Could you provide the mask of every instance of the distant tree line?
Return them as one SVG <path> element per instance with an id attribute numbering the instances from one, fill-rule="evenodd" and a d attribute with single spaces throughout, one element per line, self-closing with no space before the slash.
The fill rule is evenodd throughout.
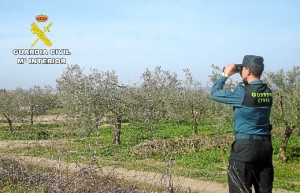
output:
<path id="1" fill-rule="evenodd" d="M 30 123 L 32 126 L 34 122 L 34 118 L 38 116 L 46 113 L 48 109 L 53 108 L 56 104 L 56 97 L 52 93 L 52 88 L 48 86 L 42 88 L 39 86 L 35 86 L 27 90 L 20 88 L 16 88 L 18 89 L 11 91 L 0 92 L 0 112 L 2 116 L 8 125 L 9 132 L 13 132 L 13 122 L 24 123 Z"/>

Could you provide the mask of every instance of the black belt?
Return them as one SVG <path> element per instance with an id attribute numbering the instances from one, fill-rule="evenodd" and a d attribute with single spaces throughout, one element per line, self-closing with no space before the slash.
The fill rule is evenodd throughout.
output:
<path id="1" fill-rule="evenodd" d="M 245 134 L 239 133 L 235 135 L 235 138 L 236 140 L 241 139 L 258 140 L 271 140 L 271 135 L 261 135 Z"/>

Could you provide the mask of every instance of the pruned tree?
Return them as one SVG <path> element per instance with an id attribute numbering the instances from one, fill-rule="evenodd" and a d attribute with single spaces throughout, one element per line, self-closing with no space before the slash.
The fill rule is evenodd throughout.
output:
<path id="1" fill-rule="evenodd" d="M 300 94 L 299 96 L 300 90 L 300 66 L 294 66 L 292 70 L 286 71 L 280 70 L 277 72 L 267 72 L 264 78 L 273 88 L 273 98 L 272 120 L 274 124 L 274 129 L 283 127 L 284 129 L 282 135 L 282 141 L 280 147 L 278 157 L 284 161 L 289 160 L 286 153 L 289 139 L 296 129 L 300 130 L 299 129 L 300 125 Z"/>
<path id="2" fill-rule="evenodd" d="M 10 132 L 13 132 L 13 122 L 20 120 L 26 115 L 26 109 L 22 108 L 24 107 L 24 97 L 25 99 L 24 90 L 21 88 L 17 88 L 16 90 L 9 92 L 1 92 L 0 95 L 0 111 L 2 115 L 6 120 L 8 124 L 8 128 Z"/>
<path id="3" fill-rule="evenodd" d="M 127 91 L 126 93 L 127 86 L 119 85 L 118 78 L 115 71 L 100 72 L 94 68 L 89 76 L 89 82 L 92 87 L 91 92 L 92 90 L 92 95 L 93 105 L 92 110 L 95 114 L 96 120 L 96 125 L 105 112 L 108 118 L 110 118 L 113 123 L 114 127 L 114 131 L 115 135 L 114 136 L 113 143 L 120 146 L 121 140 L 121 133 L 122 121 L 123 117 L 128 109 L 128 104 L 126 103 Z"/>
<path id="4" fill-rule="evenodd" d="M 99 128 L 100 120 L 106 115 L 107 118 L 111 118 L 112 123 L 113 121 L 115 135 L 114 136 L 113 143 L 120 146 L 121 140 L 121 133 L 122 119 L 125 114 L 127 110 L 126 95 L 126 86 L 119 85 L 118 78 L 115 71 L 111 71 L 101 72 L 95 69 L 91 69 L 91 73 L 88 77 L 88 83 L 90 92 L 89 99 L 92 105 L 90 106 L 91 110 L 94 114 L 96 123 L 96 127 Z"/>
<path id="5" fill-rule="evenodd" d="M 40 115 L 46 114 L 49 109 L 54 107 L 55 105 L 55 99 L 53 95 L 52 97 L 52 87 L 50 86 L 46 86 L 43 88 L 37 85 L 35 85 L 27 91 L 25 91 L 24 96 L 25 94 L 24 101 L 24 107 L 28 109 L 28 112 L 30 116 L 30 124 L 33 125 L 34 121 L 34 117 L 36 117 Z"/>
<path id="6" fill-rule="evenodd" d="M 129 106 L 128 102 L 126 101 L 127 95 L 127 89 L 125 86 L 121 86 L 115 85 L 116 88 L 112 89 L 108 96 L 107 104 L 107 108 L 109 111 L 109 112 L 113 114 L 114 122 L 114 131 L 115 135 L 114 136 L 113 143 L 117 145 L 120 145 L 121 141 L 121 131 L 122 123 L 124 116 L 126 116 Z"/>
<path id="7" fill-rule="evenodd" d="M 209 116 L 210 120 L 209 122 L 211 123 L 213 127 L 223 129 L 223 128 L 228 126 L 228 124 L 232 124 L 233 123 L 232 118 L 232 108 L 231 106 L 216 102 L 212 100 L 209 100 L 212 102 L 207 103 L 211 105 L 207 114 Z M 215 84 L 216 79 L 219 78 L 223 70 L 223 68 L 222 68 L 217 65 L 212 64 L 212 73 L 209 77 L 212 84 Z M 230 77 L 226 82 L 224 86 L 224 89 L 229 89 L 239 84 L 238 82 L 234 82 L 232 78 Z"/>
<path id="8" fill-rule="evenodd" d="M 67 120 L 67 124 L 72 128 L 79 130 L 80 132 L 84 132 L 88 129 L 89 131 L 90 129 L 92 118 L 92 112 L 90 108 L 89 108 L 91 104 L 89 99 L 91 86 L 88 83 L 86 75 L 84 75 L 83 70 L 79 65 L 71 65 L 66 68 L 61 76 L 57 81 L 58 97 L 62 106 L 63 110 L 66 115 Z"/>
<path id="9" fill-rule="evenodd" d="M 91 73 L 88 76 L 88 85 L 90 93 L 89 94 L 89 99 L 91 106 L 91 110 L 94 116 L 95 121 L 94 126 L 96 130 L 96 131 L 100 132 L 100 128 L 101 122 L 106 112 L 107 113 L 105 97 L 104 96 L 105 90 L 105 86 L 103 81 L 103 77 L 104 73 L 99 71 L 95 69 L 91 69 Z"/>
<path id="10" fill-rule="evenodd" d="M 115 144 L 120 144 L 122 117 L 126 114 L 127 106 L 125 101 L 126 95 L 126 86 L 119 86 L 118 77 L 114 71 L 109 71 L 103 72 L 95 69 L 91 69 L 91 73 L 87 75 L 84 74 L 82 69 L 77 65 L 71 65 L 66 68 L 62 75 L 57 81 L 57 87 L 59 91 L 59 98 L 68 118 L 68 123 L 81 131 L 88 131 L 89 135 L 95 128 L 99 132 L 101 119 L 106 118 L 110 118 L 114 125 L 114 130 L 115 134 L 113 142 Z"/>
<path id="11" fill-rule="evenodd" d="M 8 126 L 9 131 L 12 132 L 13 132 L 13 128 L 12 126 L 13 120 L 13 116 L 17 108 L 13 101 L 15 97 L 13 93 L 3 92 L 1 92 L 0 95 L 0 109 L 2 116 L 6 119 Z"/>
<path id="12" fill-rule="evenodd" d="M 184 81 L 182 83 L 182 88 L 179 97 L 180 95 L 180 104 L 175 105 L 181 109 L 179 113 L 177 113 L 186 119 L 192 120 L 191 124 L 193 129 L 194 135 L 198 135 L 199 134 L 199 130 L 198 126 L 201 124 L 204 124 L 205 119 L 208 117 L 208 114 L 211 107 L 212 101 L 210 101 L 208 91 L 202 88 L 200 82 L 194 78 L 192 74 L 188 69 L 184 69 L 185 77 Z"/>
<path id="13" fill-rule="evenodd" d="M 158 66 L 152 72 L 148 69 L 142 74 L 141 78 L 142 80 L 141 85 L 136 88 L 135 99 L 133 106 L 135 107 L 136 119 L 140 121 L 151 130 L 156 129 L 160 122 L 170 119 L 172 112 L 172 104 L 175 99 L 176 91 L 179 87 L 179 81 L 176 73 L 170 73 L 172 72 L 162 70 L 160 66 Z"/>

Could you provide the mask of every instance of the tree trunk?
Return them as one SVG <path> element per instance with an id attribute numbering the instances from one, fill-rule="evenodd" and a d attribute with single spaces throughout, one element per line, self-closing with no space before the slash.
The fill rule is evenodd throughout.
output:
<path id="1" fill-rule="evenodd" d="M 278 155 L 280 159 L 281 159 L 285 162 L 287 162 L 288 158 L 286 154 L 287 144 L 288 146 L 288 141 L 293 131 L 293 126 L 289 125 L 286 122 L 285 130 L 281 145 L 280 146 L 279 153 Z"/>
<path id="2" fill-rule="evenodd" d="M 121 128 L 122 118 L 120 114 L 118 114 L 117 117 L 114 130 L 115 132 L 114 140 L 113 143 L 117 145 L 120 145 L 121 141 L 120 139 L 121 133 Z"/>
<path id="3" fill-rule="evenodd" d="M 95 127 L 96 131 L 100 133 L 101 127 L 100 129 L 101 121 L 101 120 L 103 116 L 104 115 L 100 113 L 96 110 L 94 110 L 95 122 Z"/>
<path id="4" fill-rule="evenodd" d="M 95 127 L 96 131 L 100 134 L 100 128 L 102 115 L 103 114 L 99 113 L 99 109 L 96 107 L 99 106 L 96 100 L 93 102 L 93 103 L 96 108 L 94 109 L 95 123 Z"/>
<path id="5" fill-rule="evenodd" d="M 31 110 L 30 117 L 30 124 L 33 125 L 33 124 L 34 120 L 33 122 L 34 114 Z"/>
<path id="6" fill-rule="evenodd" d="M 192 117 L 193 121 L 192 126 L 194 134 L 194 135 L 198 136 L 199 135 L 198 126 L 197 118 L 194 111 L 194 108 L 192 108 Z"/>
<path id="7" fill-rule="evenodd" d="M 97 116 L 96 115 L 95 122 L 95 127 L 96 131 L 100 131 L 100 118 Z"/>
<path id="8" fill-rule="evenodd" d="M 3 114 L 4 116 L 7 120 L 9 127 L 9 131 L 12 132 L 13 132 L 12 123 L 12 119 L 4 113 Z"/>
<path id="9" fill-rule="evenodd" d="M 288 124 L 288 122 L 289 121 L 285 120 L 285 130 L 281 145 L 280 144 L 279 155 L 278 153 L 279 158 L 283 160 L 285 162 L 287 162 L 288 159 L 286 155 L 286 151 L 288 143 L 288 141 L 293 131 L 293 126 Z M 284 109 L 283 100 L 284 97 L 280 95 L 280 102 L 281 116 L 284 117 L 285 117 Z"/>

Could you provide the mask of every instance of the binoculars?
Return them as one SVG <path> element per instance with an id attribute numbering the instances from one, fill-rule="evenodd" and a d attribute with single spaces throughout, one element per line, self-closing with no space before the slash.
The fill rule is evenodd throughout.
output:
<path id="1" fill-rule="evenodd" d="M 242 72 L 243 66 L 245 65 L 239 64 L 235 64 L 235 73 L 239 73 Z M 225 69 L 225 68 L 224 66 L 223 69 L 223 73 Z"/>

